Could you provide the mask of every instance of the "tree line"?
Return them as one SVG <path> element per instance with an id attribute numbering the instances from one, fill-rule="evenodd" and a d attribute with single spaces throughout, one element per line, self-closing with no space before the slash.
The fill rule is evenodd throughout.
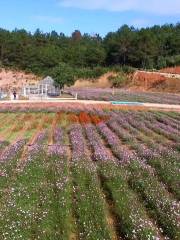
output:
<path id="1" fill-rule="evenodd" d="M 56 78 L 62 81 L 62 85 L 66 82 L 71 83 L 75 77 L 95 77 L 103 73 L 109 68 L 129 66 L 136 68 L 151 69 L 155 68 L 158 69 L 171 66 L 180 65 L 180 23 L 175 24 L 166 24 L 162 26 L 156 25 L 152 27 L 138 29 L 124 25 L 115 32 L 109 32 L 104 38 L 97 34 L 93 35 L 85 34 L 82 35 L 80 31 L 76 30 L 71 36 L 66 36 L 65 34 L 54 31 L 50 33 L 44 33 L 37 29 L 34 33 L 28 32 L 23 29 L 17 29 L 10 31 L 4 29 L 0 29 L 0 67 L 6 66 L 32 72 L 41 75 L 52 75 Z"/>

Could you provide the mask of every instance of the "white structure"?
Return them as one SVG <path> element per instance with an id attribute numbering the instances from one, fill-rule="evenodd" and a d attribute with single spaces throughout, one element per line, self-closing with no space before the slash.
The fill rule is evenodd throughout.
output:
<path id="1" fill-rule="evenodd" d="M 47 98 L 48 96 L 51 97 L 60 96 L 61 94 L 60 88 L 55 86 L 55 84 L 54 80 L 50 77 L 49 76 L 44 79 L 40 81 L 39 82 L 37 85 L 27 85 L 23 87 L 22 94 L 24 97 L 31 98 Z"/>
<path id="2" fill-rule="evenodd" d="M 5 93 L 1 91 L 0 92 L 0 99 L 3 99 L 7 97 L 8 96 L 7 93 Z"/>

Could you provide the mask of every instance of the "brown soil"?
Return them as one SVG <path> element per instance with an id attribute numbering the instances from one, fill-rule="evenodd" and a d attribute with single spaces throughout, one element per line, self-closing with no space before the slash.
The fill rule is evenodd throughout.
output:
<path id="1" fill-rule="evenodd" d="M 108 72 L 110 73 L 107 73 L 101 76 L 100 78 L 92 80 L 93 79 L 81 79 L 77 80 L 73 86 L 74 87 L 81 88 L 86 87 L 90 87 L 105 88 L 112 87 L 112 83 L 109 81 L 109 77 L 114 76 L 118 75 L 117 74 L 112 72 Z"/>
<path id="2" fill-rule="evenodd" d="M 174 67 L 170 68 L 165 68 L 160 70 L 160 72 L 165 73 L 179 74 L 180 74 L 180 66 L 175 67 L 173 68 Z"/>
<path id="3" fill-rule="evenodd" d="M 17 91 L 21 89 L 23 85 L 31 83 L 32 84 L 36 84 L 39 79 L 40 78 L 33 74 L 29 74 L 22 71 L 10 70 L 4 69 L 0 69 L 0 88 L 3 90 L 7 91 L 11 91 L 14 89 Z"/>
<path id="4" fill-rule="evenodd" d="M 126 87 L 130 90 L 135 91 L 135 90 L 142 91 L 161 92 L 165 92 L 180 93 L 180 74 L 166 73 L 156 72 L 136 71 L 132 79 L 132 81 L 130 85 Z"/>

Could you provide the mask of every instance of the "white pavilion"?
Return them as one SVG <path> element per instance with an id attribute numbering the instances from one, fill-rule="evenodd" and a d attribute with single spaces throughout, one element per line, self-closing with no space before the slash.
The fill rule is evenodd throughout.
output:
<path id="1" fill-rule="evenodd" d="M 47 77 L 40 81 L 39 82 L 38 84 L 34 85 L 26 85 L 23 87 L 21 95 L 28 98 L 43 98 L 59 96 L 61 95 L 61 91 L 60 88 L 55 85 L 55 81 L 49 76 L 47 76 Z"/>

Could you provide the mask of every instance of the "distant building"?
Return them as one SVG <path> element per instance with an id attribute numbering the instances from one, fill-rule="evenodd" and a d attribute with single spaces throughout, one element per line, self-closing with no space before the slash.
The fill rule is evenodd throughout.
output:
<path id="1" fill-rule="evenodd" d="M 26 85 L 23 87 L 21 95 L 25 96 L 23 97 L 34 98 L 40 98 L 53 97 L 60 96 L 61 94 L 60 88 L 56 86 L 55 81 L 51 78 L 53 77 L 48 76 L 42 80 L 37 83 L 39 84 L 33 85 Z"/>
<path id="2" fill-rule="evenodd" d="M 6 93 L 1 90 L 0 91 L 0 100 L 6 98 L 7 97 L 7 93 Z"/>

